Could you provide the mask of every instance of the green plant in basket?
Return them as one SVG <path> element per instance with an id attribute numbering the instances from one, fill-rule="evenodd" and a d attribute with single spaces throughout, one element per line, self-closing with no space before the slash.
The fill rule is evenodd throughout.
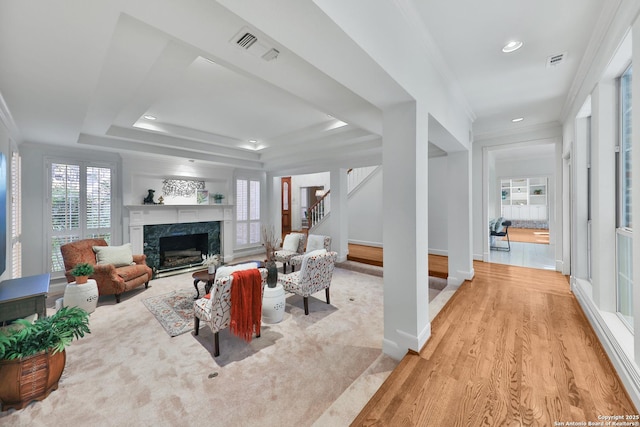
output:
<path id="1" fill-rule="evenodd" d="M 77 307 L 63 307 L 52 316 L 41 318 L 32 323 L 24 319 L 17 320 L 13 323 L 16 327 L 0 333 L 0 360 L 8 360 L 24 358 L 45 351 L 51 350 L 55 353 L 63 351 L 72 341 L 90 333 L 87 311 Z"/>

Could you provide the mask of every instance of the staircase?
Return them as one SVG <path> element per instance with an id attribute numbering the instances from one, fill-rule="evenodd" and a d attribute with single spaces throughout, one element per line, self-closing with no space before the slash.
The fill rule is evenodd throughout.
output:
<path id="1" fill-rule="evenodd" d="M 330 214 L 330 189 L 318 201 L 307 210 L 308 229 L 311 231 L 311 229 L 325 219 Z M 347 184 L 348 194 L 350 194 L 366 181 L 368 177 L 379 168 L 382 166 L 372 166 L 370 167 L 366 167 L 349 169 L 347 177 Z"/>

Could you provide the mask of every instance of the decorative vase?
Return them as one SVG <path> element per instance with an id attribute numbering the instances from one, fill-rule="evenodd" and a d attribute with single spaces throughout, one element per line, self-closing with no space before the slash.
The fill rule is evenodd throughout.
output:
<path id="1" fill-rule="evenodd" d="M 267 269 L 267 283 L 269 288 L 273 288 L 275 287 L 277 283 L 278 273 L 277 266 L 276 262 L 272 260 L 268 260 L 265 264 L 265 268 Z"/>
<path id="2" fill-rule="evenodd" d="M 33 400 L 42 400 L 48 396 L 50 392 L 58 388 L 58 382 L 64 369 L 66 360 L 66 353 L 64 350 L 55 354 L 51 351 L 43 352 L 20 359 L 6 360 L 0 360 L 0 394 L 1 410 L 6 411 L 11 408 L 22 409 Z"/>
<path id="3" fill-rule="evenodd" d="M 209 265 L 208 268 L 208 274 L 215 274 L 216 270 L 216 266 L 214 265 Z"/>
<path id="4" fill-rule="evenodd" d="M 84 284 L 80 285 L 72 283 L 66 285 L 63 301 L 63 306 L 77 306 L 90 313 L 94 312 L 97 306 L 99 293 L 95 279 L 90 279 Z"/>

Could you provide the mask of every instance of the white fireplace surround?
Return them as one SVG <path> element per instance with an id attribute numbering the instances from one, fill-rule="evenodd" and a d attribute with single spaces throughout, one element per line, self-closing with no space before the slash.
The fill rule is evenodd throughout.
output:
<path id="1" fill-rule="evenodd" d="M 204 222 L 211 221 L 220 221 L 222 234 L 221 245 L 224 263 L 233 261 L 233 211 L 231 205 L 131 205 L 126 206 L 129 211 L 129 232 L 133 253 L 144 253 L 144 225 L 151 225 Z"/>

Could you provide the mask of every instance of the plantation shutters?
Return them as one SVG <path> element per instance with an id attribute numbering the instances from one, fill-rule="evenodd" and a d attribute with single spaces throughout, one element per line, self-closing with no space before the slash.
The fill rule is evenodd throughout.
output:
<path id="1" fill-rule="evenodd" d="M 103 167 L 88 165 L 79 162 L 74 164 L 58 163 L 50 163 L 50 184 L 51 240 L 50 250 L 51 273 L 64 271 L 64 265 L 60 251 L 60 246 L 72 241 L 88 238 L 103 237 L 109 244 L 112 233 L 112 169 L 108 167 Z"/>
<path id="2" fill-rule="evenodd" d="M 255 180 L 237 179 L 236 182 L 236 246 L 241 247 L 255 245 L 261 243 L 260 225 L 261 227 L 260 208 L 260 182 Z"/>
<path id="3" fill-rule="evenodd" d="M 11 219 L 11 234 L 12 256 L 12 278 L 17 278 L 22 277 L 22 248 L 21 244 L 22 228 L 22 196 L 21 173 L 21 158 L 18 152 L 13 152 L 11 160 Z"/>

